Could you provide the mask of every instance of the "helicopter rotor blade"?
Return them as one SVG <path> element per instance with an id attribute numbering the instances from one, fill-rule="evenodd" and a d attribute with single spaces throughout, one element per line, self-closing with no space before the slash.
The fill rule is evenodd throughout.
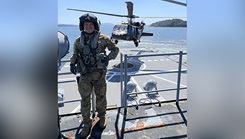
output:
<path id="1" fill-rule="evenodd" d="M 164 17 L 158 16 L 160 17 L 154 16 L 139 16 L 139 18 L 188 18 L 186 17 L 170 17 L 162 16 Z"/>
<path id="2" fill-rule="evenodd" d="M 99 12 L 92 11 L 84 10 L 75 9 L 67 8 L 67 10 L 77 11 L 84 12 L 94 13 L 99 14 L 107 15 L 111 16 L 124 17 L 129 17 L 126 15 L 113 14 L 109 13 Z"/>
<path id="3" fill-rule="evenodd" d="M 127 3 L 126 1 L 128 12 L 128 16 L 129 18 L 133 18 L 133 3 L 128 1 Z"/>
<path id="4" fill-rule="evenodd" d="M 170 0 L 161 0 L 164 1 L 176 4 L 184 6 L 188 6 L 186 5 L 188 4 L 184 3 L 178 1 Z"/>

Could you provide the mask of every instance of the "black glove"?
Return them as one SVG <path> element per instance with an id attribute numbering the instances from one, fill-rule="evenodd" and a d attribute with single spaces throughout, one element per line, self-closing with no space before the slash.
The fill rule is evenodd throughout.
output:
<path id="1" fill-rule="evenodd" d="M 75 64 L 70 64 L 70 72 L 74 74 L 75 76 L 76 74 L 76 68 Z"/>
<path id="2" fill-rule="evenodd" d="M 105 56 L 104 59 L 101 60 L 101 62 L 105 64 L 107 67 L 109 63 L 109 56 Z"/>

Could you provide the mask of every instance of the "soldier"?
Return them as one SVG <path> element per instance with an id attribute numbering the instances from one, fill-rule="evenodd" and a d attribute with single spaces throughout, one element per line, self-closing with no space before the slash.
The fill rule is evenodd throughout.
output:
<path id="1" fill-rule="evenodd" d="M 109 36 L 100 33 L 99 22 L 97 19 L 97 17 L 92 14 L 86 14 L 79 17 L 80 21 L 79 25 L 81 33 L 81 35 L 75 40 L 74 45 L 74 52 L 71 58 L 70 69 L 71 72 L 76 75 L 77 72 L 80 73 L 80 77 L 78 85 L 78 89 L 82 99 L 81 104 L 81 112 L 84 122 L 84 126 L 81 132 L 81 137 L 86 138 L 90 134 L 92 125 L 91 110 L 91 106 L 90 97 L 93 90 L 96 96 L 96 110 L 100 119 L 99 124 L 101 128 L 105 128 L 106 124 L 105 117 L 107 104 L 106 95 L 106 73 L 108 64 L 110 59 L 115 59 L 119 52 L 119 48 L 110 40 Z M 110 51 L 108 55 L 106 53 L 106 47 Z"/>

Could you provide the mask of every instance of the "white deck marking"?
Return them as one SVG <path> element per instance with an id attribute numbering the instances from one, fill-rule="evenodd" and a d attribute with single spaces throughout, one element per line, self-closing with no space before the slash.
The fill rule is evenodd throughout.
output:
<path id="1" fill-rule="evenodd" d="M 80 103 L 71 113 L 74 113 L 78 111 L 81 106 L 80 107 Z"/>
<path id="2" fill-rule="evenodd" d="M 137 86 L 137 90 L 139 90 L 140 92 L 144 92 L 143 91 L 139 86 L 139 85 L 133 77 L 131 79 Z"/>
<path id="3" fill-rule="evenodd" d="M 173 81 L 160 77 L 155 75 L 150 75 L 152 76 L 165 81 L 172 83 L 177 85 L 177 83 Z M 187 87 L 187 86 L 180 84 L 181 87 Z"/>
<path id="4" fill-rule="evenodd" d="M 106 83 L 114 77 L 117 73 L 112 73 L 114 74 L 110 76 L 110 79 L 109 77 L 107 81 L 106 82 Z"/>

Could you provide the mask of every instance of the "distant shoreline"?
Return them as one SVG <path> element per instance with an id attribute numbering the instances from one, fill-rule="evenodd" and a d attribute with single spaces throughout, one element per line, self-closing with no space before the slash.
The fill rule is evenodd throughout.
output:
<path id="1" fill-rule="evenodd" d="M 77 27 L 80 25 L 68 24 L 58 24 L 58 27 Z M 153 27 L 153 28 L 157 27 L 161 27 L 162 26 L 157 26 L 145 25 L 145 27 Z M 102 23 L 102 25 L 109 25 L 112 24 L 110 25 L 114 26 L 114 24 L 108 23 Z M 178 28 L 185 28 L 187 27 L 183 27 L 179 26 Z M 164 26 L 166 27 L 170 27 L 173 28 L 171 26 Z"/>
<path id="2" fill-rule="evenodd" d="M 58 27 L 74 27 L 79 25 L 69 24 L 58 24 Z"/>
<path id="3" fill-rule="evenodd" d="M 63 27 L 73 27 L 78 26 L 80 25 L 70 24 L 58 24 L 58 26 Z M 114 26 L 114 24 L 110 23 L 103 23 L 100 25 L 109 25 Z"/>

